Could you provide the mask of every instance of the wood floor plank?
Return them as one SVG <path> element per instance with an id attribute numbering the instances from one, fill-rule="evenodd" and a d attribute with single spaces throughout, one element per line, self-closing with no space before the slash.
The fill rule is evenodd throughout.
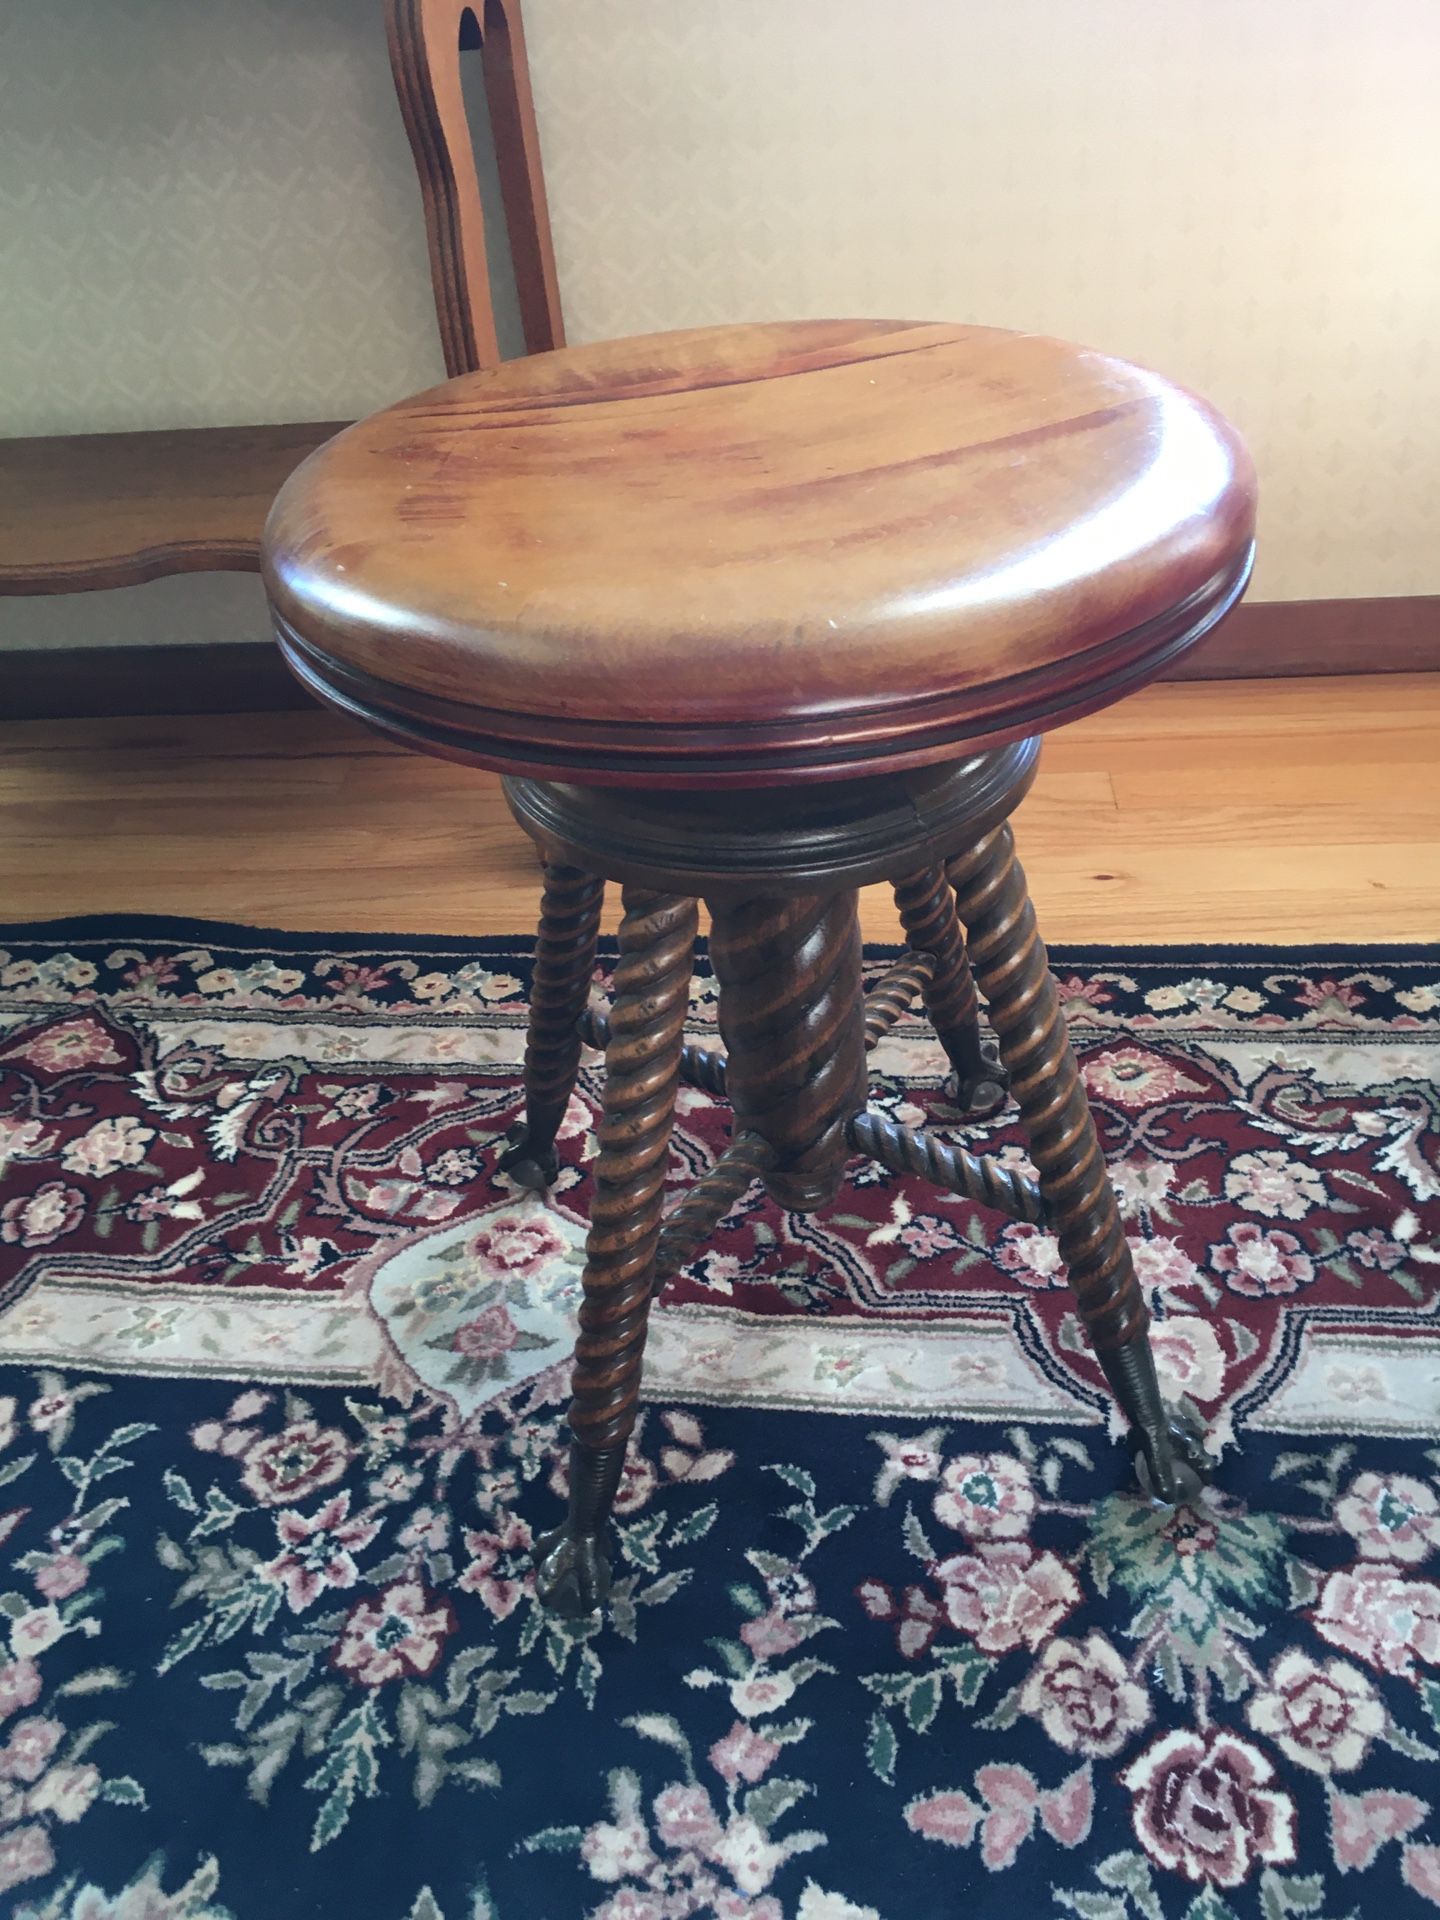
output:
<path id="1" fill-rule="evenodd" d="M 1017 817 L 1017 834 L 1047 939 L 1056 942 L 1302 941 L 1440 939 L 1440 674 L 1365 678 L 1164 684 L 1049 738 L 1036 785 Z M 318 712 L 30 723 L 0 727 L 0 920 L 146 911 L 317 930 L 473 935 L 527 930 L 536 910 L 535 854 L 508 816 L 496 779 L 401 751 L 335 717 Z M 861 902 L 867 939 L 896 939 L 894 907 L 884 889 L 869 889 Z M 605 925 L 619 916 L 613 889 Z"/>

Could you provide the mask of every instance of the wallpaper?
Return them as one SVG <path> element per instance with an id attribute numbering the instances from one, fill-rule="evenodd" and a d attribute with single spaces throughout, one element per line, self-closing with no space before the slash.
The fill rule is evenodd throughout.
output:
<path id="1" fill-rule="evenodd" d="M 1145 361 L 1204 391 L 1235 418 L 1256 451 L 1263 491 L 1261 597 L 1440 593 L 1433 501 L 1440 495 L 1440 227 L 1433 198 L 1440 169 L 1440 6 L 1422 0 L 979 0 L 528 0 L 526 19 L 567 323 L 574 340 L 723 319 L 841 312 L 974 319 L 1065 334 Z M 0 432 L 346 415 L 427 383 L 440 372 L 416 186 L 390 83 L 379 0 L 9 0 L 0 44 Z"/>

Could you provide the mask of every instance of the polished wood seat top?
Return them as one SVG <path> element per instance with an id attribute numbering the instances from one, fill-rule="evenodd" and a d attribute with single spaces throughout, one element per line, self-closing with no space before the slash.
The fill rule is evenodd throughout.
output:
<path id="1" fill-rule="evenodd" d="M 1060 724 L 1150 678 L 1211 627 L 1244 590 L 1253 543 L 1254 473 L 1238 437 L 1208 405 L 1139 367 L 1048 338 L 977 327 L 877 322 L 805 322 L 694 330 L 545 353 L 445 383 L 348 428 L 310 457 L 284 486 L 268 521 L 263 564 L 281 642 L 297 674 L 326 699 L 430 750 L 510 770 L 600 784 L 744 785 L 903 769 Z"/>

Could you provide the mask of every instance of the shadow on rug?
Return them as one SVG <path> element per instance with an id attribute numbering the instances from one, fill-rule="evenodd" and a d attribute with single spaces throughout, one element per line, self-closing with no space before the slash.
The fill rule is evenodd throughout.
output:
<path id="1" fill-rule="evenodd" d="M 1134 1920 L 1432 1913 L 1440 1903 L 1440 1593 L 1425 1572 L 1440 1544 L 1439 1150 L 1440 956 L 1435 950 L 1058 953 L 1075 1038 L 1155 1316 L 1160 1366 L 1227 1445 L 1216 1487 L 1196 1509 L 1156 1514 L 1135 1497 L 1049 1236 L 869 1166 L 821 1217 L 786 1216 L 751 1192 L 655 1314 L 645 1413 L 621 1494 L 616 1594 L 605 1625 L 566 1630 L 536 1610 L 526 1567 L 531 1534 L 558 1518 L 569 1324 L 578 1296 L 599 1062 L 589 1055 L 548 1203 L 491 1176 L 494 1144 L 515 1115 L 528 943 L 420 944 L 135 920 L 0 931 L 0 1541 L 0 1905 L 27 1920 L 581 1920 L 920 1920 L 1001 1913 Z M 909 1021 L 872 1056 L 876 1103 L 1025 1161 L 1012 1112 L 963 1129 L 943 1105 L 940 1050 Z M 726 1109 L 687 1089 L 678 1114 L 676 1185 L 702 1171 L 725 1138 Z M 695 1026 L 713 1025 L 712 985 L 701 970 Z"/>

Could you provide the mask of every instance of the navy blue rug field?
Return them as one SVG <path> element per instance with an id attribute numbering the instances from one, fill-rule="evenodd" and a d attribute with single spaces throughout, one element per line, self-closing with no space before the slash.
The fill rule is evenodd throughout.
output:
<path id="1" fill-rule="evenodd" d="M 618 1506 L 616 1592 L 605 1622 L 567 1629 L 535 1605 L 527 1549 L 561 1511 L 566 1358 L 579 1281 L 600 1063 L 588 1057 L 547 1200 L 493 1175 L 494 1145 L 516 1113 L 527 944 L 307 936 L 145 920 L 0 929 L 0 1911 L 33 1920 L 371 1920 L 904 1920 L 1013 1913 L 1124 1920 L 1423 1914 L 1440 1907 L 1440 1586 L 1438 952 L 1066 951 L 1053 956 L 1149 1300 L 1166 1387 L 1199 1405 L 1223 1454 L 1214 1489 L 1192 1509 L 1159 1514 L 1138 1501 L 1049 1236 L 871 1167 L 818 1219 L 786 1215 L 752 1192 L 655 1310 L 645 1408 Z M 920 1022 L 903 1023 L 873 1057 L 877 1104 L 1026 1165 L 1012 1110 L 969 1126 L 943 1105 L 943 1059 Z M 724 1144 L 725 1108 L 687 1090 L 677 1119 L 676 1190 Z M 713 987 L 702 965 L 693 1002 L 697 1035 L 713 1027 Z"/>

